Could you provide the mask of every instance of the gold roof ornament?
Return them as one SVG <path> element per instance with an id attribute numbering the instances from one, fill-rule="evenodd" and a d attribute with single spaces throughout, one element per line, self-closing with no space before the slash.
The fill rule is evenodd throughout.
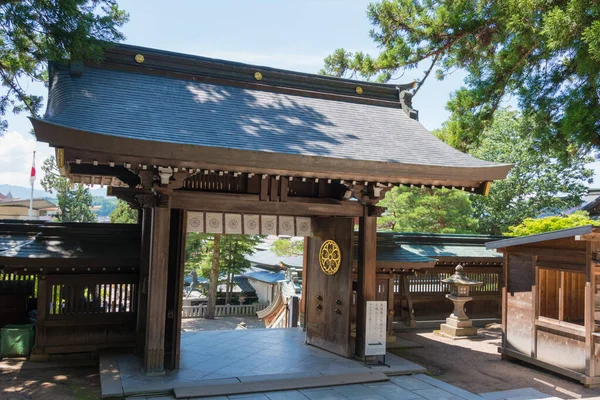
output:
<path id="1" fill-rule="evenodd" d="M 356 93 L 360 95 L 363 93 L 363 88 L 361 86 L 357 86 L 355 89 Z"/>
<path id="2" fill-rule="evenodd" d="M 259 80 L 258 81 L 262 80 L 263 76 L 262 76 L 261 72 L 258 72 L 258 71 L 254 73 L 254 76 L 255 80 Z"/>
<path id="3" fill-rule="evenodd" d="M 322 245 L 319 252 L 319 260 L 320 266 L 323 272 L 328 275 L 333 275 L 338 272 L 341 262 L 342 257 L 340 248 L 336 242 L 332 240 L 326 240 Z"/>
<path id="4" fill-rule="evenodd" d="M 145 61 L 145 57 L 141 54 L 136 54 L 135 57 L 134 56 L 136 62 L 141 64 L 142 63 Z"/>

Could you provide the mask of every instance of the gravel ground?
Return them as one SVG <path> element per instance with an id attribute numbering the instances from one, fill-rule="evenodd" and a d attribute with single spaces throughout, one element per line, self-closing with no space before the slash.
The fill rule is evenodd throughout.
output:
<path id="1" fill-rule="evenodd" d="M 0 400 L 92 400 L 101 399 L 98 367 L 80 367 L 78 368 L 61 368 L 14 370 L 0 370 Z"/>
<path id="2" fill-rule="evenodd" d="M 434 377 L 474 393 L 481 393 L 530 387 L 553 396 L 565 399 L 576 398 L 594 398 L 600 395 L 600 389 L 587 389 L 577 382 L 532 366 L 529 364 L 502 360 L 496 349 L 501 341 L 501 327 L 496 323 L 478 331 L 483 339 L 473 340 L 451 340 L 431 332 L 409 332 L 399 333 L 400 337 L 417 342 L 425 347 L 420 348 L 389 350 L 399 356 L 424 366 Z"/>

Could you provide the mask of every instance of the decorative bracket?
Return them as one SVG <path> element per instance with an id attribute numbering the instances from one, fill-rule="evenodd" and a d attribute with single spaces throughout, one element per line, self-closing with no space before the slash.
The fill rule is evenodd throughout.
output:
<path id="1" fill-rule="evenodd" d="M 399 95 L 399 100 L 401 104 L 403 110 L 411 119 L 418 120 L 418 111 L 412 108 L 412 100 L 413 94 L 406 90 L 401 90 L 398 87 Z"/>

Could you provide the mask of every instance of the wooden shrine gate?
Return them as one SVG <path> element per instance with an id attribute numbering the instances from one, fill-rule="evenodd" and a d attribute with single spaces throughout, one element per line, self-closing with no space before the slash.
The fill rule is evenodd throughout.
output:
<path id="1" fill-rule="evenodd" d="M 375 206 L 389 188 L 402 185 L 455 189 L 485 195 L 492 180 L 504 178 L 511 167 L 475 159 L 442 143 L 417 122 L 417 112 L 411 108 L 412 85 L 389 85 L 332 78 L 173 53 L 126 45 L 117 45 L 105 51 L 102 62 L 50 62 L 47 112 L 43 119 L 31 119 L 37 139 L 55 147 L 58 169 L 73 182 L 108 185 L 116 196 L 143 210 L 139 303 L 136 325 L 138 351 L 145 354 L 144 368 L 148 374 L 160 374 L 179 365 L 179 346 L 184 240 L 189 212 L 216 213 L 238 215 L 241 222 L 248 216 L 269 217 L 273 223 L 295 217 L 311 218 L 315 228 L 307 243 L 303 304 L 309 326 L 306 341 L 345 356 L 351 355 L 349 311 L 353 282 L 349 271 L 353 254 L 351 239 L 354 219 L 359 218 L 358 268 L 356 285 L 357 301 L 356 355 L 363 356 L 366 301 L 376 300 L 376 218 L 383 210 Z M 275 226 L 277 232 L 288 225 Z"/>

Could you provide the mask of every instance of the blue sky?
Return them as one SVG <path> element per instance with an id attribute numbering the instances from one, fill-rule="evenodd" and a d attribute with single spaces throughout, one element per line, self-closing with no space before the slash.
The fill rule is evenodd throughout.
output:
<path id="1" fill-rule="evenodd" d="M 119 5 L 130 13 L 130 21 L 123 29 L 127 43 L 142 46 L 312 73 L 316 73 L 322 66 L 322 59 L 340 46 L 352 51 L 362 50 L 376 55 L 377 49 L 368 34 L 371 26 L 366 16 L 367 0 L 315 0 L 293 1 L 269 0 L 173 1 L 169 2 L 130 0 L 120 0 Z M 37 162 L 38 170 L 42 159 L 54 153 L 47 145 L 37 143 L 29 133 L 31 126 L 25 115 L 9 116 L 9 131 L 0 141 L 0 183 L 27 186 L 32 150 L 38 150 Z M 460 87 L 464 75 L 460 72 L 441 82 L 431 79 L 419 92 L 412 103 L 418 111 L 421 123 L 430 130 L 438 128 L 448 116 L 445 105 L 451 93 Z M 397 82 L 410 82 L 421 76 L 420 71 L 409 71 Z M 32 85 L 31 90 L 45 95 L 45 89 L 39 85 Z"/>

